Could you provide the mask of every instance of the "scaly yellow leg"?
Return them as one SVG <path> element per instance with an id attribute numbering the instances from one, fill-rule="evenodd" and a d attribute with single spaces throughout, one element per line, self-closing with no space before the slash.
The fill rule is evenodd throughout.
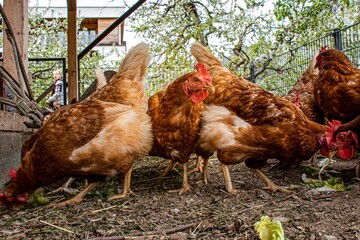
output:
<path id="1" fill-rule="evenodd" d="M 198 172 L 203 173 L 203 168 L 204 170 L 203 166 L 204 160 L 201 156 L 197 156 L 196 163 L 196 167 L 190 171 L 189 170 L 189 174 L 191 174 L 195 172 Z"/>
<path id="2" fill-rule="evenodd" d="M 182 186 L 181 189 L 173 190 L 169 190 L 169 192 L 178 192 L 179 194 L 180 195 L 191 190 L 191 187 L 188 182 L 187 165 L 187 163 L 185 163 L 181 166 L 183 166 L 183 172 L 182 176 L 183 176 L 182 182 Z"/>
<path id="3" fill-rule="evenodd" d="M 208 184 L 207 173 L 208 172 L 207 169 L 208 164 L 209 160 L 209 158 L 203 159 L 204 162 L 203 163 L 203 169 L 202 176 L 204 184 Z"/>
<path id="4" fill-rule="evenodd" d="M 131 194 L 135 194 L 131 191 L 130 186 L 131 182 L 131 178 L 132 168 L 130 168 L 130 170 L 126 173 L 124 177 L 123 192 L 120 194 L 114 195 L 108 198 L 108 200 L 112 200 L 122 198 L 126 198 L 130 196 Z"/>
<path id="5" fill-rule="evenodd" d="M 83 200 L 84 196 L 86 196 L 88 192 L 89 192 L 98 185 L 99 182 L 93 182 L 95 183 L 91 183 L 84 188 L 79 194 L 69 200 L 58 203 L 52 203 L 47 206 L 51 207 L 53 206 L 60 207 L 70 205 L 72 205 L 80 202 Z"/>
<path id="6" fill-rule="evenodd" d="M 251 169 L 266 185 L 267 186 L 263 189 L 268 189 L 274 192 L 279 191 L 287 193 L 290 193 L 291 191 L 287 189 L 277 186 L 267 175 L 260 170 L 258 169 Z"/>
<path id="7" fill-rule="evenodd" d="M 225 185 L 227 192 L 231 194 L 236 194 L 237 192 L 237 190 L 233 188 L 233 187 L 230 175 L 228 166 L 222 163 L 221 164 L 221 169 L 223 173 L 224 177 Z"/>

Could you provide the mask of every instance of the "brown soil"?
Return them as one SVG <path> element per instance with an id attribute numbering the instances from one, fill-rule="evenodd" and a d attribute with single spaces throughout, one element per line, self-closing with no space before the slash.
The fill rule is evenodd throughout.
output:
<path id="1" fill-rule="evenodd" d="M 287 239 L 360 239 L 360 182 L 354 180 L 355 174 L 354 170 L 348 171 L 343 170 L 340 174 L 332 173 L 333 176 L 340 177 L 348 184 L 352 184 L 352 189 L 344 192 L 320 192 L 305 186 L 301 180 L 302 167 L 294 167 L 289 169 L 265 171 L 279 186 L 297 186 L 291 194 L 262 190 L 263 184 L 243 163 L 230 167 L 233 183 L 239 191 L 236 195 L 229 195 L 224 189 L 223 177 L 216 157 L 209 162 L 208 185 L 202 184 L 200 173 L 190 174 L 189 179 L 192 191 L 181 196 L 167 191 L 181 187 L 181 168 L 177 167 L 167 178 L 155 179 L 170 161 L 157 158 L 146 158 L 135 162 L 132 180 L 132 189 L 136 195 L 126 199 L 107 201 L 107 197 L 119 191 L 122 186 L 122 178 L 109 179 L 100 185 L 79 204 L 62 208 L 45 206 L 8 209 L 4 207 L 0 207 L 0 239 L 162 239 L 258 239 L 253 226 L 264 214 L 281 221 Z M 46 196 L 53 202 L 71 198 L 67 193 Z M 78 180 L 73 187 L 83 188 L 83 181 Z M 192 159 L 190 167 L 194 164 Z"/>

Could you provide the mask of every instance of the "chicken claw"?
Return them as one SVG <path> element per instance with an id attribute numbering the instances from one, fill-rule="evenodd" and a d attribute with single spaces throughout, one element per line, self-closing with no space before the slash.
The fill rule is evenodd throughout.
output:
<path id="1" fill-rule="evenodd" d="M 69 200 L 58 203 L 52 203 L 47 206 L 51 207 L 61 207 L 76 204 L 82 201 L 84 197 L 89 192 L 98 185 L 99 182 L 93 182 L 86 186 L 83 191 L 82 191 L 77 195 Z"/>
<path id="2" fill-rule="evenodd" d="M 114 195 L 108 198 L 108 200 L 112 200 L 116 199 L 127 198 L 131 195 L 136 195 L 131 191 L 130 187 L 131 177 L 132 169 L 131 169 L 125 174 L 124 178 L 123 191 L 121 194 Z"/>
<path id="3" fill-rule="evenodd" d="M 187 164 L 188 163 L 184 163 L 183 166 L 183 175 L 182 173 L 183 178 L 182 183 L 182 187 L 180 189 L 174 190 L 169 190 L 168 192 L 172 193 L 177 192 L 178 192 L 179 195 L 183 195 L 182 194 L 191 190 L 191 187 L 188 182 Z"/>
<path id="4" fill-rule="evenodd" d="M 278 186 L 268 177 L 260 170 L 258 169 L 251 169 L 267 186 L 263 188 L 270 190 L 274 192 L 279 191 L 286 193 L 291 193 L 291 191 L 285 188 L 283 188 Z"/>
<path id="5" fill-rule="evenodd" d="M 78 190 L 77 189 L 69 188 L 71 185 L 75 180 L 75 178 L 69 178 L 62 186 L 48 193 L 49 194 L 53 194 L 61 192 L 65 192 L 71 194 L 75 193 L 73 192 L 78 192 Z"/>

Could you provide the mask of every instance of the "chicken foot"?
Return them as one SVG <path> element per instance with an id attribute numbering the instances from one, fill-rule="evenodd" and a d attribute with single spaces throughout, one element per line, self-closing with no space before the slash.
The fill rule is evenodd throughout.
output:
<path id="1" fill-rule="evenodd" d="M 223 173 L 225 183 L 225 187 L 228 193 L 232 194 L 236 194 L 238 191 L 233 187 L 230 175 L 228 166 L 222 163 L 221 164 L 221 169 Z"/>
<path id="2" fill-rule="evenodd" d="M 76 195 L 74 194 L 80 191 L 78 190 L 73 188 L 69 188 L 76 179 L 71 177 L 60 187 L 48 193 L 49 194 L 53 194 L 61 192 L 65 192 L 69 194 Z M 88 184 L 88 182 L 86 178 L 84 181 L 86 187 Z"/>
<path id="3" fill-rule="evenodd" d="M 114 195 L 108 198 L 108 200 L 112 200 L 116 199 L 125 198 L 129 197 L 130 195 L 134 195 L 130 188 L 131 178 L 132 169 L 130 168 L 131 169 L 127 172 L 126 172 L 124 177 L 123 192 L 120 194 Z"/>
<path id="4" fill-rule="evenodd" d="M 81 202 L 83 199 L 87 194 L 88 193 L 100 183 L 98 182 L 94 182 L 89 184 L 79 193 L 79 194 L 69 200 L 58 203 L 52 203 L 47 206 L 51 207 L 55 206 L 57 207 L 61 207 L 69 205 L 72 205 Z"/>
<path id="5" fill-rule="evenodd" d="M 188 182 L 187 164 L 188 163 L 185 163 L 182 165 L 183 169 L 182 178 L 183 176 L 182 183 L 182 187 L 180 189 L 174 190 L 169 190 L 169 192 L 178 192 L 179 196 L 180 195 L 191 190 L 191 187 Z"/>
<path id="6" fill-rule="evenodd" d="M 251 168 L 251 170 L 268 186 L 264 187 L 264 189 L 268 189 L 274 192 L 279 191 L 287 193 L 290 193 L 291 191 L 287 189 L 277 186 L 267 175 L 260 170 L 259 169 L 255 169 Z"/>

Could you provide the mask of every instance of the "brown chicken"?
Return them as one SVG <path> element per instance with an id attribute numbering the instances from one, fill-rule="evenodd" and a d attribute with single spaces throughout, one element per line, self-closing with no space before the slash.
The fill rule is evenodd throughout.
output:
<path id="1" fill-rule="evenodd" d="M 95 80 L 89 87 L 80 98 L 79 101 L 80 102 L 87 98 L 93 93 L 97 90 L 106 85 L 117 72 L 112 70 L 108 70 L 104 72 L 102 70 L 99 66 L 95 71 L 96 81 Z M 50 194 L 61 192 L 65 192 L 72 193 L 78 191 L 73 189 L 69 188 L 71 185 L 75 180 L 75 178 L 70 178 L 69 180 L 65 182 L 62 186 L 50 192 Z M 43 124 L 50 118 L 51 114 L 45 116 L 43 120 Z M 70 104 L 74 104 L 76 102 L 74 102 Z"/>
<path id="2" fill-rule="evenodd" d="M 198 138 L 200 126 L 200 121 L 201 111 L 203 107 L 202 101 L 208 96 L 208 90 L 212 91 L 212 86 L 210 76 L 202 63 L 196 64 L 196 71 L 183 75 L 172 82 L 164 89 L 150 98 L 148 102 L 148 113 L 151 117 L 154 142 L 150 155 L 154 156 L 158 156 L 172 160 L 171 164 L 166 168 L 164 175 L 171 170 L 176 162 L 181 163 L 183 167 L 183 176 L 182 187 L 178 190 L 173 190 L 181 194 L 190 190 L 190 186 L 188 182 L 187 171 L 187 163 L 191 154 L 194 152 L 194 147 Z"/>
<path id="3" fill-rule="evenodd" d="M 95 187 L 100 180 L 107 176 L 115 176 L 120 173 L 125 174 L 123 192 L 108 199 L 127 197 L 130 193 L 131 168 L 134 160 L 148 154 L 152 145 L 151 121 L 146 112 L 147 105 L 144 86 L 145 75 L 149 58 L 148 46 L 144 44 L 138 44 L 127 55 L 120 66 L 118 72 L 108 84 L 98 90 L 85 101 L 64 107 L 55 112 L 51 117 L 23 146 L 20 166 L 0 196 L 1 203 L 10 205 L 23 200 L 38 187 L 48 185 L 66 177 L 85 178 L 89 180 L 90 184 L 74 198 L 59 204 L 60 206 L 79 202 L 89 191 Z"/>
<path id="4" fill-rule="evenodd" d="M 282 162 L 293 163 L 310 158 L 321 147 L 321 142 L 326 148 L 326 142 L 318 140 L 324 140 L 325 126 L 311 121 L 290 101 L 266 91 L 258 86 L 238 76 L 221 64 L 206 48 L 199 44 L 194 44 L 191 48 L 191 52 L 198 62 L 204 63 L 210 72 L 215 90 L 215 94 L 211 94 L 203 101 L 207 104 L 213 104 L 206 107 L 202 114 L 203 125 L 201 129 L 198 147 L 207 153 L 217 151 L 217 156 L 221 163 L 227 191 L 231 193 L 237 192 L 232 185 L 227 165 L 243 162 L 259 177 L 264 181 L 269 189 L 274 190 L 289 191 L 275 185 L 260 169 L 265 165 L 268 159 L 275 158 Z"/>
<path id="5" fill-rule="evenodd" d="M 323 115 L 316 105 L 314 95 L 314 84 L 317 77 L 319 70 L 315 68 L 317 53 L 312 59 L 307 69 L 297 81 L 293 87 L 284 97 L 289 100 L 301 109 L 305 115 L 311 120 L 318 123 L 324 123 L 324 117 Z"/>
<path id="6" fill-rule="evenodd" d="M 333 119 L 338 120 L 344 123 L 348 122 L 360 115 L 360 70 L 355 68 L 346 55 L 341 51 L 334 49 L 328 49 L 330 50 L 325 50 L 319 53 L 315 67 L 319 69 L 318 77 L 315 82 L 314 89 L 315 100 L 318 107 L 328 119 L 332 120 Z"/>

